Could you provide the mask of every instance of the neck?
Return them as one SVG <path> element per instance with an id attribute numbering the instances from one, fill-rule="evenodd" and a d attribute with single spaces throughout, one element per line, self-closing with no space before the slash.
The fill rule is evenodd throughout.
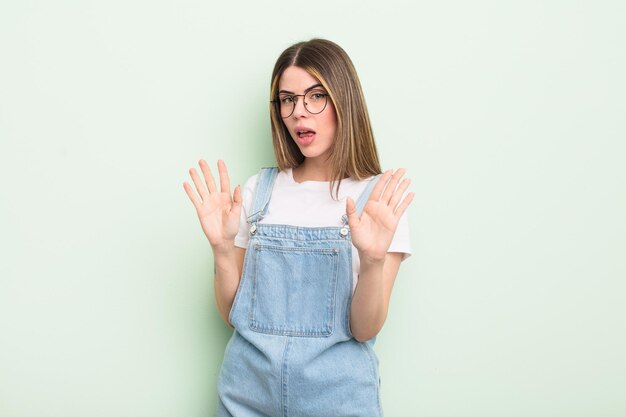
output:
<path id="1" fill-rule="evenodd" d="M 306 158 L 297 168 L 293 168 L 293 177 L 296 182 L 311 181 L 323 181 L 327 182 L 330 181 L 331 174 L 330 169 L 330 165 L 321 161 L 311 160 Z"/>

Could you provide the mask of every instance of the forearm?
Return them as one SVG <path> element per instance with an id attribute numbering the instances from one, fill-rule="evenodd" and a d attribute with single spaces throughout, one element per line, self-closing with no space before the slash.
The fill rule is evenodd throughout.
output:
<path id="1" fill-rule="evenodd" d="M 214 260 L 215 264 L 214 277 L 214 291 L 217 308 L 220 314 L 225 323 L 232 327 L 228 319 L 239 284 L 241 276 L 241 272 L 237 263 L 237 259 L 234 245 L 230 246 L 218 250 L 214 249 Z"/>
<path id="2" fill-rule="evenodd" d="M 384 294 L 383 275 L 383 267 L 386 260 L 374 261 L 368 261 L 361 258 L 361 263 L 358 282 L 353 296 L 350 314 L 350 326 L 352 334 L 357 340 L 362 342 L 370 339 L 376 335 L 381 329 L 386 319 L 388 308 L 387 302 Z"/>

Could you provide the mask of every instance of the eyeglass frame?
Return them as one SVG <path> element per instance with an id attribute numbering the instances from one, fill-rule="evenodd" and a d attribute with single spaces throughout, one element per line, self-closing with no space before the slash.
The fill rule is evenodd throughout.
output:
<path id="1" fill-rule="evenodd" d="M 293 98 L 302 96 L 303 98 L 304 107 L 308 113 L 313 114 L 319 114 L 323 112 L 327 106 L 328 102 L 329 93 L 316 91 L 312 90 L 308 91 L 304 94 L 296 95 L 298 94 L 289 94 L 284 96 Z M 307 107 L 306 103 L 304 100 L 307 94 L 311 93 L 316 92 L 322 95 L 326 98 L 326 101 L 323 108 L 319 112 L 315 113 L 311 112 Z M 275 103 L 278 108 L 278 112 L 282 119 L 288 118 L 294 113 L 297 103 L 297 98 L 294 102 L 292 110 L 289 115 L 283 117 L 280 111 L 280 98 L 276 98 L 278 99 L 271 100 L 270 103 Z"/>

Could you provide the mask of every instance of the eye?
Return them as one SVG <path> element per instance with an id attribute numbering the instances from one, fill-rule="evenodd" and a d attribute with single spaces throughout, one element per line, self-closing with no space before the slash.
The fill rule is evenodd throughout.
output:
<path id="1" fill-rule="evenodd" d="M 293 101 L 293 97 L 291 96 L 284 96 L 280 98 L 280 103 L 283 104 L 291 104 Z"/>
<path id="2" fill-rule="evenodd" d="M 311 93 L 310 96 L 313 100 L 319 100 L 323 99 L 326 95 L 326 93 L 319 91 L 315 91 Z"/>

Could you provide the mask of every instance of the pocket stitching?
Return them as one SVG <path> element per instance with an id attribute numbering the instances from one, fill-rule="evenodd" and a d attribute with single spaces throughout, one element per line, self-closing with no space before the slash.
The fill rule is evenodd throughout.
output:
<path id="1" fill-rule="evenodd" d="M 336 293 L 339 265 L 339 248 L 288 247 L 262 244 L 258 243 L 254 245 L 255 252 L 254 265 L 252 277 L 252 291 L 251 304 L 249 314 L 249 328 L 254 331 L 261 333 L 280 335 L 319 337 L 328 337 L 334 333 L 334 321 L 335 319 L 334 302 L 336 298 Z M 325 313 L 328 317 L 324 318 L 322 322 L 325 329 L 321 331 L 296 329 L 285 326 L 264 326 L 255 319 L 255 312 L 257 303 L 258 268 L 259 264 L 258 260 L 259 254 L 263 250 L 287 253 L 292 252 L 327 254 L 331 255 L 332 262 L 334 263 L 330 280 L 328 292 L 326 309 Z"/>

